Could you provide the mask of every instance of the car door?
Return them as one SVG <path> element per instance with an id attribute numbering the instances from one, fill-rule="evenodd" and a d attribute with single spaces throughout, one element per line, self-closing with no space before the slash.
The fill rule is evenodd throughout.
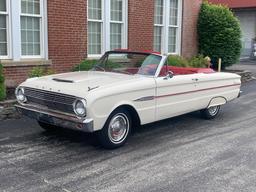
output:
<path id="1" fill-rule="evenodd" d="M 198 109 L 198 100 L 196 92 L 197 90 L 197 82 L 198 80 L 195 74 L 188 74 L 186 75 L 176 75 L 171 78 L 169 77 L 157 77 L 156 80 L 156 120 L 160 120 L 187 113 L 194 111 Z"/>

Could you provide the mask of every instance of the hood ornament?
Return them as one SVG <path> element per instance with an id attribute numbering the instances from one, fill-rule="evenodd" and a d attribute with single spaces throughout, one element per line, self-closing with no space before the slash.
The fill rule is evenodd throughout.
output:
<path id="1" fill-rule="evenodd" d="M 93 90 L 99 88 L 99 86 L 94 86 L 96 87 L 88 87 L 88 92 Z"/>

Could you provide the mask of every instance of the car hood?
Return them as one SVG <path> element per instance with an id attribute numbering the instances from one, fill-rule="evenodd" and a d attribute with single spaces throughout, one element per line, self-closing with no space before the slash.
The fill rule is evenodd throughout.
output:
<path id="1" fill-rule="evenodd" d="M 33 78 L 29 79 L 20 85 L 23 86 L 28 87 L 61 93 L 78 96 L 80 97 L 84 97 L 86 93 L 102 88 L 111 86 L 115 86 L 116 84 L 121 85 L 119 84 L 125 81 L 130 81 L 137 78 L 142 77 L 138 75 L 130 75 L 115 73 L 107 72 L 103 72 L 90 71 L 86 72 L 76 72 L 60 74 L 42 77 L 40 78 Z"/>

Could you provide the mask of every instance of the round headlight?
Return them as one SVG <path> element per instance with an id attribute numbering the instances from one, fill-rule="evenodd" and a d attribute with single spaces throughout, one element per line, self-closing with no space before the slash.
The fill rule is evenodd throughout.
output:
<path id="1" fill-rule="evenodd" d="M 18 101 L 18 102 L 25 103 L 27 101 L 26 97 L 24 93 L 24 88 L 17 88 L 16 91 L 15 95 L 16 93 L 16 97 Z"/>
<path id="2" fill-rule="evenodd" d="M 78 99 L 74 102 L 73 107 L 74 111 L 77 116 L 82 117 L 86 116 L 86 101 L 82 99 Z"/>

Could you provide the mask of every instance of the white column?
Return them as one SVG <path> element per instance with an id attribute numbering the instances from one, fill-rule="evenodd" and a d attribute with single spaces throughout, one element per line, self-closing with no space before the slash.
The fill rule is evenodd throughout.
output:
<path id="1" fill-rule="evenodd" d="M 41 32 L 42 38 L 41 53 L 43 58 L 47 60 L 48 60 L 48 17 L 47 13 L 48 15 L 47 6 L 47 0 L 40 0 L 40 12 L 42 16 L 42 28 Z"/>
<path id="2" fill-rule="evenodd" d="M 178 55 L 181 55 L 181 51 L 182 45 L 181 46 L 182 40 L 182 21 L 183 17 L 182 19 L 183 15 L 183 5 L 182 0 L 179 0 L 178 3 L 178 28 L 177 39 L 177 43 L 176 47 Z"/>
<path id="3" fill-rule="evenodd" d="M 21 39 L 20 22 L 21 2 L 20 0 L 19 0 L 13 0 L 9 3 L 11 3 L 10 15 L 11 19 L 11 35 L 12 39 L 11 44 L 12 42 L 12 57 L 14 61 L 18 61 L 20 60 L 21 50 Z"/>
<path id="4" fill-rule="evenodd" d="M 111 2 L 112 1 L 108 0 L 106 1 L 105 2 L 105 34 L 104 32 L 105 37 L 104 42 L 105 46 L 105 50 L 103 51 L 109 51 L 110 49 L 110 28 L 111 12 Z"/>
<path id="5" fill-rule="evenodd" d="M 163 40 L 161 41 L 165 41 L 163 43 L 162 53 L 167 54 L 168 52 L 168 42 L 169 26 L 169 19 L 170 11 L 169 6 L 170 8 L 170 2 L 169 0 L 165 0 L 164 2 L 164 6 L 163 11 L 164 11 L 163 15 L 164 19 L 163 24 L 164 24 L 163 31 L 164 29 L 163 34 Z"/>

